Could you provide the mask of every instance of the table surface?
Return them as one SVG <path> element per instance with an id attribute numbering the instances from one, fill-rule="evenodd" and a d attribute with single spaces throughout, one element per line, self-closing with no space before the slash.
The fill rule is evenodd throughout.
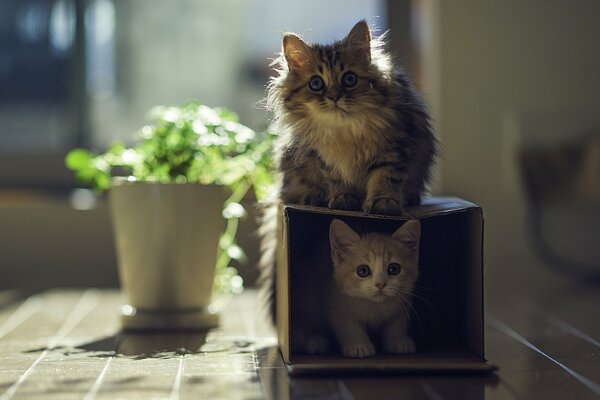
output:
<path id="1" fill-rule="evenodd" d="M 231 298 L 223 312 L 221 326 L 205 335 L 188 333 L 155 335 L 120 333 L 118 313 L 123 300 L 117 290 L 53 290 L 27 296 L 14 292 L 0 292 L 0 399 L 263 399 L 473 399 L 600 399 L 600 351 L 599 294 L 597 288 L 563 283 L 536 288 L 499 290 L 488 295 L 486 309 L 486 357 L 500 368 L 497 373 L 489 375 L 418 375 L 383 377 L 368 376 L 305 378 L 290 378 L 277 350 L 275 335 L 260 317 L 258 299 L 255 291 L 250 290 Z"/>

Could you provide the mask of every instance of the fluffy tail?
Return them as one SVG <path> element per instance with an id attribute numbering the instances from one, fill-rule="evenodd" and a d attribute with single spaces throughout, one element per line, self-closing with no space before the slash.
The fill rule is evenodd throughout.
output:
<path id="1" fill-rule="evenodd" d="M 276 322 L 276 260 L 277 238 L 277 205 L 276 201 L 270 201 L 263 204 L 258 230 L 261 240 L 261 257 L 259 261 L 260 276 L 258 282 L 260 286 L 259 294 L 265 315 L 275 326 Z"/>

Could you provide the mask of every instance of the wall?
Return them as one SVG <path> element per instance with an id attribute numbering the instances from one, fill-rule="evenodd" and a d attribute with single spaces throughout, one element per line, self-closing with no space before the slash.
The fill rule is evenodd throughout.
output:
<path id="1" fill-rule="evenodd" d="M 439 129 L 443 144 L 440 174 L 442 193 L 460 196 L 478 203 L 484 207 L 486 220 L 486 251 L 489 280 L 510 278 L 508 271 L 520 269 L 536 269 L 536 259 L 527 238 L 525 222 L 528 214 L 517 162 L 519 149 L 527 145 L 536 144 L 543 145 L 550 140 L 565 139 L 583 132 L 600 132 L 600 121 L 595 112 L 600 109 L 600 54 L 598 50 L 600 3 L 594 0 L 562 1 L 531 1 L 509 0 L 501 1 L 455 0 L 451 2 L 432 1 L 439 16 L 435 42 L 439 55 L 439 92 L 432 95 L 439 98 Z M 577 232 L 582 241 L 594 234 L 588 225 Z M 569 222 L 569 218 L 554 229 L 563 229 Z"/>
<path id="2" fill-rule="evenodd" d="M 119 283 L 108 207 L 104 204 L 91 210 L 74 210 L 65 198 L 52 198 L 44 194 L 2 190 L 0 194 L 0 289 L 15 288 L 34 290 L 52 287 L 114 287 Z"/>

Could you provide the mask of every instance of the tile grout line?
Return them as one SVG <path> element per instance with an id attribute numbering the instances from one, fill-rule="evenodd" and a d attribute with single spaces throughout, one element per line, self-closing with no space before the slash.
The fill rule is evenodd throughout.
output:
<path id="1" fill-rule="evenodd" d="M 444 400 L 444 397 L 429 383 L 424 379 L 420 379 L 419 384 L 429 399 L 434 400 Z"/>
<path id="2" fill-rule="evenodd" d="M 69 314 L 57 333 L 53 338 L 48 347 L 50 351 L 57 347 L 60 341 L 78 325 L 92 310 L 98 303 L 98 292 L 94 289 L 88 289 L 83 294 L 71 313 Z"/>
<path id="3" fill-rule="evenodd" d="M 104 366 L 101 372 L 94 383 L 92 387 L 85 396 L 83 400 L 94 400 L 98 392 L 111 363 L 113 362 L 114 356 L 110 356 Z"/>
<path id="4" fill-rule="evenodd" d="M 551 313 L 532 303 L 528 300 L 520 296 L 522 302 L 526 303 L 528 308 L 537 312 L 539 314 L 533 313 L 534 318 L 538 319 L 581 339 L 597 347 L 600 347 L 600 342 L 596 340 L 567 322 L 555 316 Z"/>
<path id="5" fill-rule="evenodd" d="M 0 339 L 24 322 L 40 309 L 40 305 L 41 301 L 36 297 L 30 297 L 22 303 L 0 327 Z"/>
<path id="6" fill-rule="evenodd" d="M 120 349 L 122 343 L 124 339 L 120 333 L 116 340 L 114 349 L 112 353 L 109 357 L 106 363 L 93 385 L 88 392 L 84 398 L 84 400 L 91 400 L 95 399 L 100 389 L 101 384 L 102 384 L 112 362 Z"/>
<path id="7" fill-rule="evenodd" d="M 486 317 L 487 322 L 494 328 L 510 337 L 551 361 L 560 367 L 577 380 L 597 395 L 600 395 L 600 384 L 597 383 L 573 370 L 564 364 L 544 352 L 508 326 L 492 315 L 487 312 Z"/>
<path id="8" fill-rule="evenodd" d="M 184 362 L 185 354 L 182 354 L 180 360 L 176 377 L 172 389 L 171 394 L 169 398 L 171 400 L 179 400 L 181 391 L 182 381 L 184 366 Z"/>
<path id="9" fill-rule="evenodd" d="M 337 380 L 337 384 L 338 392 L 340 395 L 342 400 L 356 400 L 355 396 L 352 393 L 347 386 L 343 381 L 344 380 Z"/>
<path id="10" fill-rule="evenodd" d="M 98 303 L 98 295 L 96 291 L 88 289 L 83 294 L 71 312 L 69 313 L 57 332 L 51 339 L 48 346 L 25 372 L 0 396 L 0 400 L 5 400 L 10 399 L 38 365 L 46 356 L 50 351 L 54 349 L 63 338 L 86 316 L 87 316 Z"/>

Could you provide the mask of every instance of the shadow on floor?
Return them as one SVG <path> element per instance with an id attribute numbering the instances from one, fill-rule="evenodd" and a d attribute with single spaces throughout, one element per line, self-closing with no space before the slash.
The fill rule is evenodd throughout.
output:
<path id="1" fill-rule="evenodd" d="M 120 356 L 135 359 L 158 358 L 170 358 L 188 354 L 204 353 L 211 350 L 206 348 L 206 339 L 208 332 L 196 331 L 192 332 L 160 333 L 142 333 L 120 332 L 116 334 L 72 347 L 58 346 L 51 349 L 46 347 L 28 350 L 23 353 L 35 353 L 50 350 L 62 351 L 67 355 L 83 355 L 87 354 L 92 357 Z"/>
<path id="2" fill-rule="evenodd" d="M 162 333 L 164 332 L 148 332 L 142 333 L 121 331 L 116 334 L 74 346 L 58 346 L 50 348 L 46 347 L 28 350 L 23 353 L 39 353 L 47 350 L 60 351 L 67 355 L 87 355 L 91 357 L 125 357 L 137 360 L 152 358 L 172 358 L 187 354 L 214 353 L 219 353 L 223 352 L 240 354 L 254 351 L 260 348 L 254 341 L 246 340 L 237 340 L 225 337 L 214 337 L 207 343 L 207 337 L 210 331 L 187 331 Z"/>

